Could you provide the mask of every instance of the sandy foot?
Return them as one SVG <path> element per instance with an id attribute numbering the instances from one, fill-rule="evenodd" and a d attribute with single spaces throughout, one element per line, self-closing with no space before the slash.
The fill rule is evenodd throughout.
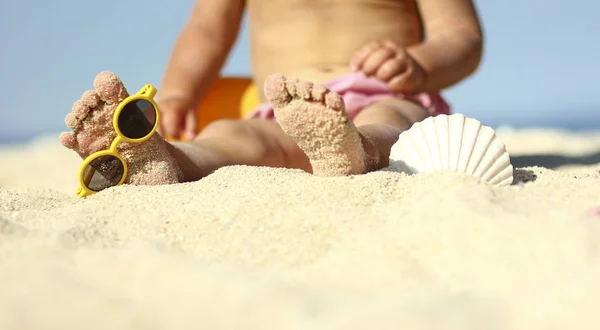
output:
<path id="1" fill-rule="evenodd" d="M 273 107 L 278 121 L 285 133 L 291 137 L 308 156 L 315 175 L 322 176 L 341 176 L 365 173 L 367 168 L 367 157 L 363 147 L 359 133 L 346 112 L 343 101 L 338 94 L 329 90 L 325 86 L 303 81 L 289 79 L 279 74 L 275 74 L 268 77 L 264 85 L 265 95 Z"/>
<path id="2" fill-rule="evenodd" d="M 94 152 L 108 148 L 116 134 L 112 125 L 113 114 L 120 101 L 127 97 L 128 93 L 119 77 L 113 73 L 104 71 L 95 76 L 94 85 L 95 90 L 87 90 L 80 99 L 74 103 L 71 113 L 66 116 L 65 123 L 73 131 L 60 133 L 60 141 L 64 146 L 75 151 L 83 158 Z M 125 182 L 134 184 L 149 185 L 176 183 L 181 181 L 181 173 L 174 160 L 166 149 L 166 142 L 156 132 L 151 138 L 141 143 L 121 143 L 119 150 L 128 163 L 129 172 Z"/>

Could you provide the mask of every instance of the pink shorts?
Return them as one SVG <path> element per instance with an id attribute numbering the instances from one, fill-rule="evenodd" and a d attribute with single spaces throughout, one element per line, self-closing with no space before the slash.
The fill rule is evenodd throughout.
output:
<path id="1" fill-rule="evenodd" d="M 439 93 L 420 93 L 416 94 L 396 93 L 390 91 L 385 83 L 373 77 L 366 77 L 365 74 L 352 72 L 341 76 L 325 83 L 324 85 L 334 92 L 338 93 L 344 100 L 346 111 L 351 118 L 354 118 L 361 110 L 374 103 L 383 99 L 396 98 L 411 100 L 421 105 L 429 111 L 431 115 L 435 116 L 441 114 L 450 114 L 450 106 L 442 97 Z M 270 104 L 264 103 L 247 116 L 250 118 L 258 118 L 275 119 L 273 109 Z"/>

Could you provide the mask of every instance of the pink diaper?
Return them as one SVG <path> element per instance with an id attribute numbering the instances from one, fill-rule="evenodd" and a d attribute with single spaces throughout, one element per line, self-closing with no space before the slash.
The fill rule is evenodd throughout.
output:
<path id="1" fill-rule="evenodd" d="M 396 93 L 389 91 L 387 84 L 373 77 L 366 77 L 362 72 L 355 73 L 354 72 L 340 76 L 323 84 L 332 91 L 337 93 L 343 98 L 347 112 L 351 118 L 354 118 L 361 110 L 377 101 L 390 98 L 396 98 L 412 100 L 426 108 L 433 116 L 441 114 L 450 114 L 450 107 L 439 93 L 420 93 L 416 94 Z M 247 117 L 250 118 L 257 118 L 274 119 L 274 115 L 273 110 L 270 104 L 266 103 L 261 105 Z"/>

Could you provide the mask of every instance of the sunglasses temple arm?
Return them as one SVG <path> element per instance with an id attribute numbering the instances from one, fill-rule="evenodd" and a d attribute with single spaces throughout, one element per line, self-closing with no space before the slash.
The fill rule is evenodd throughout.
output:
<path id="1" fill-rule="evenodd" d="M 150 84 L 146 84 L 139 93 L 150 98 L 154 98 L 157 92 L 156 88 Z"/>

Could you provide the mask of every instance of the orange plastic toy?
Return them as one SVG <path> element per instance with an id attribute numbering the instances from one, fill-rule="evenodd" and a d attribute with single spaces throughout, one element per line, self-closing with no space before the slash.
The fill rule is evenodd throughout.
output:
<path id="1" fill-rule="evenodd" d="M 259 95 L 258 91 L 251 78 L 245 77 L 221 77 L 214 82 L 201 104 L 197 107 L 198 119 L 198 127 L 199 131 L 211 122 L 220 119 L 240 119 L 251 113 L 260 103 Z"/>

